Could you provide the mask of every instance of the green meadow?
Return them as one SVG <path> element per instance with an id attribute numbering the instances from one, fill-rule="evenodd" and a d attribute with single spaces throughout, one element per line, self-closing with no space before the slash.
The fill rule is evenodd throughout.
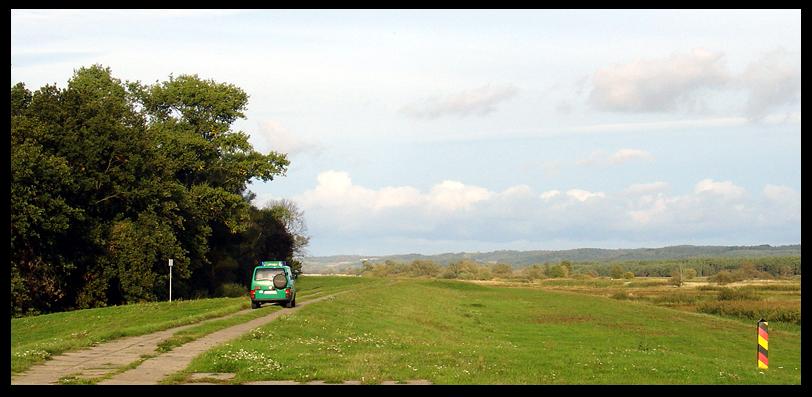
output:
<path id="1" fill-rule="evenodd" d="M 190 372 L 236 372 L 235 383 L 257 380 L 334 381 L 359 380 L 368 385 L 386 380 L 426 379 L 436 384 L 800 384 L 800 326 L 778 327 L 770 333 L 770 370 L 756 369 L 756 325 L 742 320 L 660 306 L 645 302 L 565 291 L 485 285 L 459 281 L 403 279 L 382 284 L 382 280 L 364 277 L 339 281 L 354 284 L 333 299 L 311 305 L 198 356 L 184 373 L 172 379 L 182 383 Z"/>
<path id="2" fill-rule="evenodd" d="M 168 302 L 156 302 L 80 310 L 11 319 L 11 367 L 13 373 L 23 372 L 33 365 L 61 353 L 89 347 L 95 344 L 123 337 L 142 335 L 162 330 L 224 316 L 250 307 L 250 299 L 246 297 L 187 300 Z M 166 351 L 217 330 L 253 319 L 280 307 L 267 305 L 261 310 L 256 310 L 227 319 L 218 320 L 180 331 L 159 346 L 159 352 Z M 357 277 L 302 277 L 298 282 L 297 303 L 324 294 L 343 291 L 360 282 Z"/>

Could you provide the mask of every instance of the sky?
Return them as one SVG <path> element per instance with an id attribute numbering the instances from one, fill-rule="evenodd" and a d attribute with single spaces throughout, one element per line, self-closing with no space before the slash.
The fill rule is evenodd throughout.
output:
<path id="1" fill-rule="evenodd" d="M 118 79 L 151 83 L 186 73 L 237 85 L 250 96 L 245 118 L 235 122 L 232 129 L 247 132 L 256 150 L 286 153 L 291 162 L 286 174 L 268 182 L 254 181 L 249 185 L 258 207 L 286 197 L 303 210 L 311 241 L 307 251 L 313 256 L 537 250 L 658 247 L 681 244 L 708 245 L 801 244 L 801 10 L 207 10 L 11 10 L 11 85 L 22 82 L 32 90 L 51 83 L 63 88 L 76 69 L 94 64 L 107 65 Z"/>

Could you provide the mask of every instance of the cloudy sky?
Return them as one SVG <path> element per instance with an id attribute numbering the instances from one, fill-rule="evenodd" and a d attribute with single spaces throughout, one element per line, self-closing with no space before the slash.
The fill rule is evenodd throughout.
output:
<path id="1" fill-rule="evenodd" d="M 267 183 L 253 182 L 258 206 L 278 197 L 294 200 L 304 211 L 311 236 L 311 255 L 429 253 L 507 249 L 632 248 L 684 244 L 711 245 L 800 244 L 801 214 L 801 11 L 764 11 L 585 11 L 433 11 L 115 10 L 11 10 L 11 85 L 22 81 L 31 89 L 53 82 L 63 88 L 76 68 L 97 63 L 110 67 L 117 78 L 149 83 L 186 73 L 238 85 L 251 96 L 245 118 L 233 126 L 249 133 L 256 149 L 287 152 L 292 162 L 287 175 Z"/>

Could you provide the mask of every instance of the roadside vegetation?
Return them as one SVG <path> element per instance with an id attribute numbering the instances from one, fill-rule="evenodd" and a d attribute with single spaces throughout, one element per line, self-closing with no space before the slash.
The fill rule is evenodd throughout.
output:
<path id="1" fill-rule="evenodd" d="M 310 306 L 197 357 L 185 372 L 236 372 L 235 384 L 254 380 L 339 381 L 358 380 L 371 385 L 386 380 L 426 379 L 436 384 L 800 384 L 800 329 L 770 328 L 770 371 L 759 371 L 755 364 L 755 325 L 729 319 L 679 311 L 657 305 L 515 283 L 511 287 L 449 280 L 422 280 L 402 278 L 386 288 L 358 288 L 323 304 Z M 282 344 L 278 335 L 292 336 Z M 185 382 L 185 376 L 176 376 L 174 382 Z"/>

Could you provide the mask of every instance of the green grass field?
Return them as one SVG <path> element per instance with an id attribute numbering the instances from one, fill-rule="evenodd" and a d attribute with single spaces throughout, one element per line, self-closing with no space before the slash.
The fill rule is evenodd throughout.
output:
<path id="1" fill-rule="evenodd" d="M 122 337 L 140 335 L 225 315 L 250 307 L 250 301 L 244 298 L 219 298 L 184 301 L 157 302 L 72 311 L 11 319 L 11 334 L 12 372 L 24 371 L 34 364 L 61 353 L 91 346 L 98 343 Z"/>
<path id="2" fill-rule="evenodd" d="M 756 368 L 756 326 L 740 320 L 658 306 L 651 303 L 536 288 L 509 288 L 443 280 L 402 280 L 382 288 L 371 279 L 356 279 L 355 291 L 337 296 L 334 300 L 310 306 L 197 357 L 185 372 L 236 372 L 235 384 L 251 380 L 291 379 L 301 381 L 318 379 L 333 382 L 351 379 L 373 384 L 386 380 L 428 379 L 436 384 L 800 384 L 800 328 L 773 330 L 770 335 L 770 370 L 760 371 Z"/>
<path id="3" fill-rule="evenodd" d="M 11 360 L 13 373 L 24 371 L 37 363 L 64 352 L 76 350 L 121 337 L 142 335 L 182 325 L 195 323 L 208 319 L 224 316 L 250 307 L 250 301 L 247 297 L 206 299 L 182 301 L 147 303 L 82 310 L 11 319 Z M 162 352 L 172 348 L 228 326 L 245 322 L 279 308 L 273 306 L 227 319 L 219 320 L 180 331 L 159 347 Z M 298 291 L 297 302 L 301 302 L 313 297 L 345 290 L 360 282 L 358 277 L 301 277 L 297 282 Z"/>
<path id="4" fill-rule="evenodd" d="M 281 310 L 281 305 L 264 305 L 262 310 L 253 310 L 246 313 L 242 313 L 230 318 L 212 321 L 179 331 L 158 346 L 158 352 L 166 352 L 176 347 L 222 329 L 248 321 L 263 316 L 268 315 L 270 311 Z M 305 302 L 323 295 L 340 292 L 351 288 L 355 285 L 366 280 L 355 278 L 326 277 L 300 277 L 297 283 L 297 303 Z"/>

